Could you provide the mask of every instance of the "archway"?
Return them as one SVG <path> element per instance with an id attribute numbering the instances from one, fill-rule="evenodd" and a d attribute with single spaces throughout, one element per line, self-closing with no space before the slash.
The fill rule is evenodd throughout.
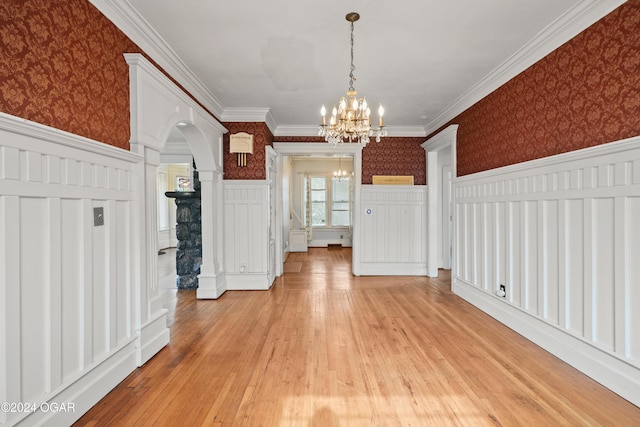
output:
<path id="1" fill-rule="evenodd" d="M 168 331 L 166 327 L 166 312 L 163 308 L 157 281 L 157 232 L 156 227 L 157 211 L 156 169 L 160 162 L 160 154 L 163 150 L 171 130 L 175 128 L 184 136 L 198 166 L 201 184 L 203 253 L 197 298 L 217 298 L 226 290 L 222 265 L 222 213 L 215 210 L 222 205 L 222 136 L 227 130 L 212 116 L 179 88 L 140 54 L 124 54 L 125 58 L 130 67 L 131 151 L 140 155 L 142 160 L 136 181 L 143 183 L 143 188 L 138 189 L 141 196 L 139 207 L 140 213 L 133 226 L 140 231 L 139 275 L 135 301 L 136 326 L 139 331 L 139 350 L 141 363 L 168 343 Z"/>

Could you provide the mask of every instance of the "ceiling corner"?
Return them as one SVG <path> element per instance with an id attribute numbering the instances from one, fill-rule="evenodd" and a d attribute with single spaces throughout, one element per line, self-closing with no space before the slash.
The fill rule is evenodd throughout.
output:
<path id="1" fill-rule="evenodd" d="M 224 108 L 214 95 L 177 55 L 173 50 L 127 0 L 88 0 L 95 7 L 121 31 L 135 43 L 167 73 L 188 91 L 191 95 L 214 115 L 218 117 L 222 115 Z"/>

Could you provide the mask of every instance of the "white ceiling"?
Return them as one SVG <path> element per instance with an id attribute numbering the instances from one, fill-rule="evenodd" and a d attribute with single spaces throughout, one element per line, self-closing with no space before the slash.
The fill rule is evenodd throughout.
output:
<path id="1" fill-rule="evenodd" d="M 355 89 L 377 108 L 379 101 L 385 106 L 385 124 L 389 125 L 391 135 L 426 135 L 482 97 L 616 6 L 622 1 L 572 0 L 399 0 L 395 1 L 351 0 L 302 1 L 298 0 L 239 0 L 231 1 L 199 0 L 91 0 L 104 13 L 105 3 L 117 4 L 138 22 L 135 32 L 150 34 L 166 43 L 183 68 L 196 76 L 194 85 L 174 75 L 188 89 L 198 86 L 197 94 L 204 91 L 223 113 L 221 119 L 230 120 L 252 111 L 262 112 L 276 135 L 313 135 L 319 121 L 320 104 L 332 105 L 347 90 L 349 81 L 349 24 L 345 19 L 346 13 L 356 11 L 362 16 L 355 26 Z M 171 72 L 166 59 L 154 57 L 143 37 L 127 28 L 126 33 L 160 64 Z M 593 11 L 597 4 L 606 4 L 606 11 Z"/>

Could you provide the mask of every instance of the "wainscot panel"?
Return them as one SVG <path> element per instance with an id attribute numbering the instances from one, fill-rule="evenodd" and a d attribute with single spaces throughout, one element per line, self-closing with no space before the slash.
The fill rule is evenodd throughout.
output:
<path id="1" fill-rule="evenodd" d="M 360 240 L 361 248 L 361 275 L 427 275 L 426 254 L 427 244 L 426 211 L 427 187 L 423 185 L 413 186 L 397 186 L 363 185 L 361 192 L 361 210 L 359 217 L 362 231 Z"/>
<path id="2" fill-rule="evenodd" d="M 227 284 L 227 290 L 264 290 L 270 288 L 268 265 L 269 248 L 268 235 L 268 182 L 261 180 L 230 180 L 224 182 L 224 252 L 225 273 Z"/>
<path id="3" fill-rule="evenodd" d="M 454 245 L 455 263 L 452 276 L 453 291 L 504 323 L 635 404 L 640 406 L 640 311 L 640 268 L 637 261 L 640 257 L 640 137 L 621 141 L 459 178 L 455 183 L 455 230 Z"/>
<path id="4" fill-rule="evenodd" d="M 0 425 L 69 425 L 78 418 L 136 368 L 137 336 L 134 323 L 134 288 L 138 285 L 133 267 L 135 263 L 131 248 L 135 238 L 135 193 L 134 175 L 141 158 L 129 152 L 0 113 L 0 349 L 0 369 L 4 384 L 0 388 L 0 402 L 31 403 L 36 411 L 0 412 Z M 69 410 L 60 412 L 41 410 L 57 403 Z"/>

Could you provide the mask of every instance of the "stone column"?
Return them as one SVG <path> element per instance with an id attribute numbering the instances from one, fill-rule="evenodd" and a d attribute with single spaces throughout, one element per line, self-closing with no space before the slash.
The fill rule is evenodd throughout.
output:
<path id="1" fill-rule="evenodd" d="M 176 221 L 176 236 L 178 240 L 176 255 L 176 272 L 178 276 L 176 282 L 178 289 L 198 289 L 198 276 L 202 262 L 202 239 L 201 216 L 201 202 L 200 197 L 196 197 L 194 192 L 188 192 L 190 197 L 181 197 L 178 194 L 175 201 L 177 206 Z"/>

